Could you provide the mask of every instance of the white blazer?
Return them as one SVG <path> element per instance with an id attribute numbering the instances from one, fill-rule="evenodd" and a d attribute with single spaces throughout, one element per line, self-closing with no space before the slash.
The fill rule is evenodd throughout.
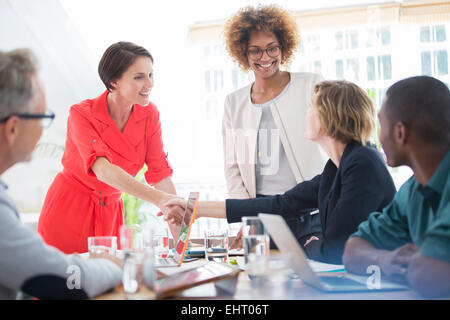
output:
<path id="1" fill-rule="evenodd" d="M 229 198 L 239 199 L 256 197 L 255 165 L 257 137 L 262 113 L 261 108 L 253 105 L 251 101 L 251 84 L 228 95 L 225 102 L 222 129 L 224 153 L 224 168 Z M 323 79 L 320 75 L 311 73 L 290 73 L 290 85 L 286 92 L 270 106 L 271 111 L 276 125 L 279 130 L 280 139 L 285 151 L 289 164 L 297 183 L 311 179 L 316 175 L 321 173 L 328 158 L 326 154 L 317 143 L 308 140 L 303 136 L 306 128 L 306 112 L 312 100 L 314 85 Z"/>

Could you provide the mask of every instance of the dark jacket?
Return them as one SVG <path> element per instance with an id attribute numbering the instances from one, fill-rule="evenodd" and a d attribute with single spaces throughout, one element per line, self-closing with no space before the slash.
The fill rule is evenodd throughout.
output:
<path id="1" fill-rule="evenodd" d="M 380 154 L 374 147 L 364 146 L 355 142 L 350 142 L 346 147 L 341 159 L 339 168 L 329 159 L 322 173 L 311 180 L 302 182 L 284 194 L 261 198 L 238 200 L 226 199 L 226 210 L 228 222 L 239 222 L 243 216 L 254 216 L 260 213 L 267 213 L 280 214 L 287 220 L 300 215 L 303 210 L 313 208 L 318 208 L 321 222 L 322 234 L 319 239 L 312 242 L 303 248 L 310 259 L 331 263 L 341 264 L 345 242 L 352 233 L 356 231 L 359 224 L 367 219 L 368 215 L 374 211 L 379 211 L 391 202 L 396 191 L 393 181 Z"/>

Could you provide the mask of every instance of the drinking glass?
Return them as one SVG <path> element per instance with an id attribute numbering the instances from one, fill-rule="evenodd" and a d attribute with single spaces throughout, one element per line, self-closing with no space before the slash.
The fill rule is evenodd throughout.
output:
<path id="1" fill-rule="evenodd" d="M 169 241 L 168 230 L 169 229 L 165 228 L 163 229 L 155 230 L 153 236 L 153 248 L 155 255 L 156 256 L 160 258 L 167 258 L 169 255 Z"/>
<path id="2" fill-rule="evenodd" d="M 228 230 L 206 230 L 205 233 L 204 244 L 205 242 L 205 256 L 208 261 L 214 261 L 224 263 L 228 263 Z"/>
<path id="3" fill-rule="evenodd" d="M 116 255 L 117 243 L 117 237 L 113 236 L 95 236 L 91 237 L 88 237 L 88 250 L 90 254 L 93 253 L 98 254 L 107 253 L 112 255 Z"/>
<path id="4" fill-rule="evenodd" d="M 246 265 L 250 263 L 249 258 L 252 254 L 254 256 L 252 260 L 258 262 L 256 263 L 264 264 L 266 259 L 270 256 L 270 248 L 269 244 L 270 240 L 268 233 L 263 224 L 261 220 L 257 217 L 242 217 L 242 221 L 243 223 L 242 228 L 245 261 Z"/>
<path id="5" fill-rule="evenodd" d="M 145 233 L 152 232 L 144 228 L 140 225 L 134 224 L 136 225 L 122 225 L 120 229 L 120 241 L 121 247 L 123 251 L 131 251 L 144 250 L 149 244 L 148 235 Z"/>
<path id="6" fill-rule="evenodd" d="M 138 293 L 141 286 L 144 284 L 151 289 L 156 278 L 156 275 L 154 265 L 154 258 L 152 238 L 153 233 L 151 228 L 147 225 L 122 225 L 120 232 L 121 235 L 120 240 L 121 246 L 124 253 L 124 261 L 122 279 L 124 292 L 127 299 L 139 299 Z"/>

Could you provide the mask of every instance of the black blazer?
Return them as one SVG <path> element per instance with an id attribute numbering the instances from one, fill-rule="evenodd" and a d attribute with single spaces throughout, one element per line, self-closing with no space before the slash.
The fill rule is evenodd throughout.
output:
<path id="1" fill-rule="evenodd" d="M 316 176 L 311 180 L 302 182 L 284 194 L 260 198 L 238 200 L 226 199 L 226 211 L 228 222 L 239 222 L 243 216 L 254 216 L 260 213 L 267 213 L 280 214 L 287 220 L 300 215 L 302 210 L 313 208 L 318 208 L 321 222 L 322 234 L 319 239 L 311 242 L 304 249 L 309 258 L 329 263 L 342 264 L 342 257 L 345 243 L 349 236 L 356 231 L 359 224 L 367 219 L 369 214 L 374 211 L 379 211 L 389 204 L 392 200 L 396 191 L 393 181 L 379 152 L 372 146 L 364 146 L 355 142 L 351 142 L 346 146 L 338 169 L 330 159 L 326 164 L 322 174 Z"/>

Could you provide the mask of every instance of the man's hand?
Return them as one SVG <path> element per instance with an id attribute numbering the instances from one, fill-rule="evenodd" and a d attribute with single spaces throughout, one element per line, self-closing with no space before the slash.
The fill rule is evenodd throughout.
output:
<path id="1" fill-rule="evenodd" d="M 411 243 L 409 243 L 400 247 L 393 251 L 390 251 L 380 256 L 379 261 L 380 267 L 384 273 L 388 276 L 394 276 L 396 275 L 405 276 L 408 266 L 412 258 L 420 249 L 419 247 Z"/>
<path id="2" fill-rule="evenodd" d="M 89 259 L 105 259 L 109 260 L 113 262 L 121 268 L 123 268 L 123 263 L 122 259 L 107 253 L 95 253 L 91 252 L 90 254 L 89 252 Z"/>

